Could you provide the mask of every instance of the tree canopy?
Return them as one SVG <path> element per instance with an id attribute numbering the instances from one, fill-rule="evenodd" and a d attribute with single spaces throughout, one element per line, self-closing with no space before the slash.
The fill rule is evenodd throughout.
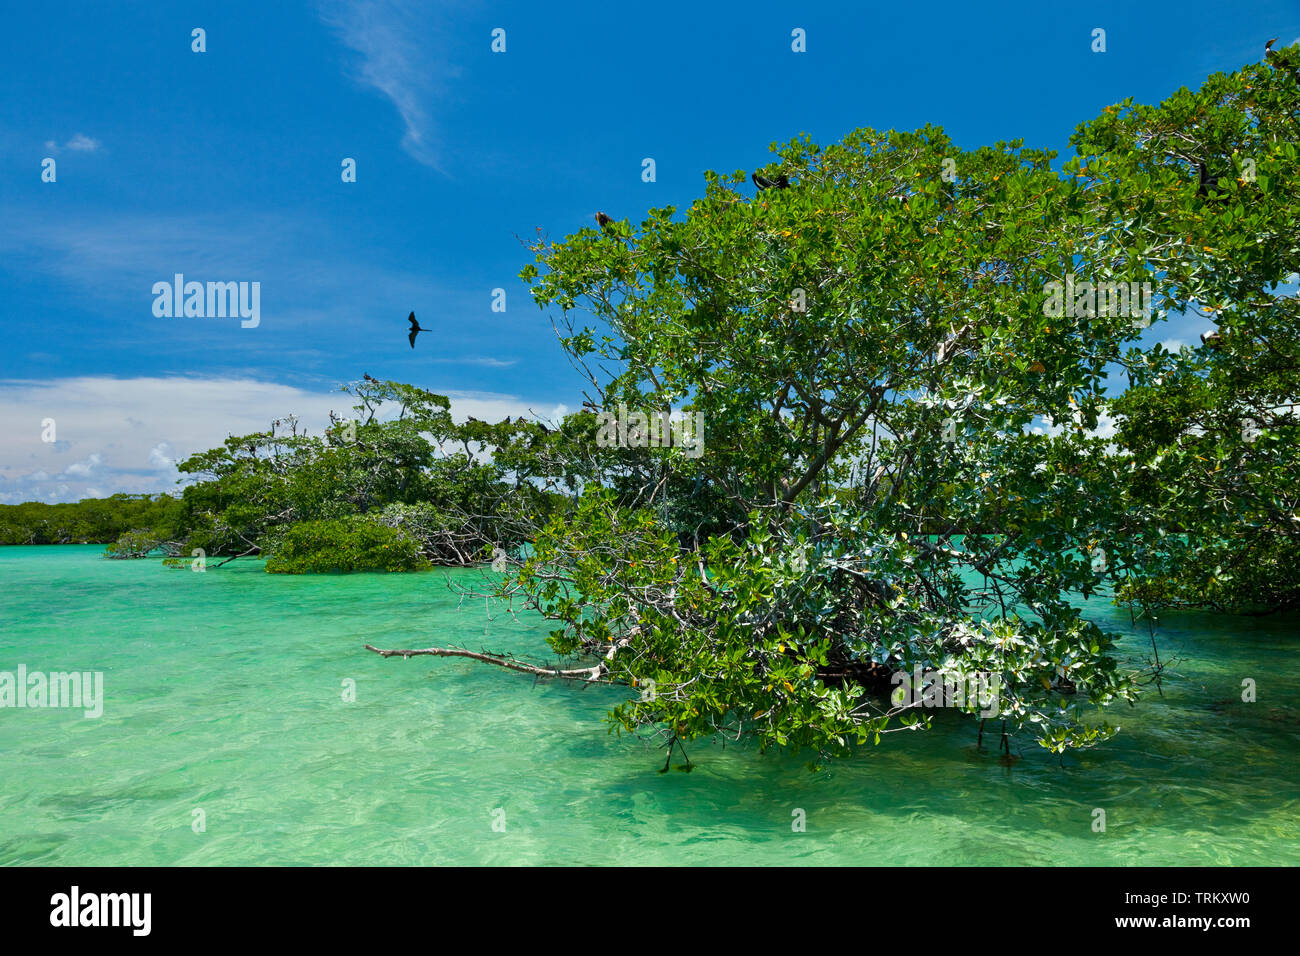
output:
<path id="1" fill-rule="evenodd" d="M 1089 745 L 1113 732 L 1096 708 L 1132 697 L 1160 668 L 1120 666 L 1115 639 L 1083 616 L 1077 599 L 1110 588 L 1146 609 L 1175 599 L 1195 604 L 1289 606 L 1296 586 L 1295 299 L 1264 294 L 1297 269 L 1295 49 L 1152 107 L 1119 104 L 1077 130 L 1072 160 L 1054 171 L 1051 155 L 1016 142 L 962 151 L 939 130 L 859 131 L 824 149 L 803 136 L 780 147 L 758 176 L 790 186 L 751 193 L 745 172 L 707 173 L 705 195 L 683 211 L 653 208 L 639 225 L 616 220 L 552 243 L 540 234 L 524 274 L 540 304 L 563 313 L 563 345 L 588 378 L 590 407 L 699 412 L 708 426 L 703 456 L 634 439 L 622 453 L 640 466 L 631 486 L 585 485 L 575 506 L 544 525 L 504 594 L 520 593 L 557 623 L 552 648 L 602 661 L 594 676 L 647 689 L 613 713 L 624 730 L 659 726 L 672 742 L 712 734 L 833 752 L 925 720 L 914 697 L 884 702 L 867 692 L 907 672 L 963 681 L 985 672 L 999 677 L 998 719 L 1029 729 L 1051 751 Z M 1207 309 L 1218 318 L 1222 343 L 1174 354 L 1137 347 L 1141 330 L 1173 310 Z M 1107 375 L 1119 368 L 1133 385 L 1119 402 L 1107 393 Z M 1104 414 L 1122 421 L 1114 440 L 1095 431 Z"/>

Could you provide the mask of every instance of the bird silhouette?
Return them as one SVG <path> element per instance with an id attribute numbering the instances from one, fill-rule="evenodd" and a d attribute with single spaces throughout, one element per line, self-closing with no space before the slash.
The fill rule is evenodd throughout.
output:
<path id="1" fill-rule="evenodd" d="M 789 184 L 788 176 L 783 174 L 771 179 L 760 175 L 756 172 L 751 174 L 751 179 L 756 186 L 761 190 L 773 188 L 783 189 L 788 188 Z"/>
<path id="2" fill-rule="evenodd" d="M 601 211 L 599 211 L 595 214 L 595 218 L 600 228 L 605 231 L 610 231 L 609 227 L 613 224 L 614 220 L 612 218 Z"/>
<path id="3" fill-rule="evenodd" d="M 378 381 L 367 373 L 363 373 L 363 377 L 366 381 L 374 383 Z"/>
<path id="4" fill-rule="evenodd" d="M 408 317 L 410 324 L 410 331 L 408 337 L 412 350 L 415 346 L 415 342 L 417 334 L 422 331 L 433 331 L 420 327 L 416 319 L 413 310 Z"/>

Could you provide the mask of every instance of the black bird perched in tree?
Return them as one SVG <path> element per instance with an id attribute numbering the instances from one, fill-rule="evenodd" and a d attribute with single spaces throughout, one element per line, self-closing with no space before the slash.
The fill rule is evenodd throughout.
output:
<path id="1" fill-rule="evenodd" d="M 1275 37 L 1266 42 L 1265 49 L 1265 59 L 1276 69 L 1278 65 L 1274 60 L 1279 52 L 1272 49 L 1272 48 L 1279 38 Z M 1296 71 L 1295 78 L 1298 84 L 1300 84 L 1300 71 Z"/>
<path id="2" fill-rule="evenodd" d="M 788 188 L 789 184 L 788 176 L 783 174 L 771 179 L 761 176 L 755 172 L 751 174 L 751 179 L 756 186 L 761 190 L 773 188 L 783 189 Z"/>
<path id="3" fill-rule="evenodd" d="M 595 218 L 600 228 L 605 231 L 610 231 L 610 227 L 614 222 L 613 218 L 600 211 L 595 214 Z"/>
<path id="4" fill-rule="evenodd" d="M 377 380 L 372 377 L 367 373 L 363 373 L 363 377 L 366 381 L 371 382 L 377 382 Z"/>
<path id="5" fill-rule="evenodd" d="M 415 342 L 417 334 L 422 331 L 433 331 L 420 327 L 416 319 L 413 310 L 408 317 L 410 324 L 410 331 L 408 337 L 412 350 L 415 346 Z"/>
<path id="6" fill-rule="evenodd" d="M 1201 333 L 1200 338 L 1203 345 L 1207 348 L 1216 349 L 1220 346 L 1223 336 L 1216 330 L 1210 330 L 1205 332 Z"/>
<path id="7" fill-rule="evenodd" d="M 1219 177 L 1209 175 L 1207 165 L 1202 161 L 1198 161 L 1197 165 L 1199 182 L 1198 186 L 1197 195 L 1204 198 L 1208 197 L 1209 190 L 1213 190 L 1218 191 L 1219 181 Z"/>

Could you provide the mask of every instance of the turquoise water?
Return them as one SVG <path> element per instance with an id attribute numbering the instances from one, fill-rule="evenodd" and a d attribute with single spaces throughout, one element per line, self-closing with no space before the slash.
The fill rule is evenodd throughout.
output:
<path id="1" fill-rule="evenodd" d="M 0 547 L 0 670 L 102 670 L 106 703 L 97 721 L 72 710 L 0 709 L 0 864 L 128 865 L 337 864 L 1300 864 L 1300 669 L 1295 662 L 1297 621 L 1169 614 L 1160 623 L 1161 656 L 1179 659 L 1159 698 L 1152 690 L 1136 707 L 1111 710 L 1124 732 L 1107 746 L 1059 762 L 1026 740 L 1012 766 L 975 748 L 974 723 L 943 713 L 929 733 L 899 734 L 814 774 L 800 757 L 757 753 L 751 746 L 695 744 L 693 772 L 658 774 L 664 756 L 635 738 L 611 736 L 601 718 L 620 692 L 541 682 L 467 660 L 381 659 L 361 648 L 453 645 L 540 654 L 546 628 L 472 603 L 460 608 L 444 574 L 276 577 L 245 561 L 202 574 L 162 568 L 158 561 L 106 561 L 97 546 Z M 1128 612 L 1094 601 L 1089 610 L 1100 623 L 1129 630 Z M 1147 653 L 1145 631 L 1125 643 L 1136 661 Z M 1241 680 L 1257 681 L 1259 702 L 1241 703 Z M 1106 833 L 1092 832 L 1094 807 L 1106 810 Z M 343 680 L 355 680 L 356 702 L 343 701 Z M 791 830 L 796 809 L 806 814 L 806 833 Z M 193 832 L 194 810 L 203 810 L 206 830 Z"/>

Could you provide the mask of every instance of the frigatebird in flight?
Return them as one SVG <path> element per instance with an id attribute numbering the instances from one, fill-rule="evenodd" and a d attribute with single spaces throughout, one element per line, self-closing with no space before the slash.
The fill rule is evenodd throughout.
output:
<path id="1" fill-rule="evenodd" d="M 408 337 L 411 348 L 414 349 L 417 334 L 422 331 L 432 331 L 421 327 L 416 320 L 413 310 L 408 317 L 410 324 L 410 331 Z"/>

